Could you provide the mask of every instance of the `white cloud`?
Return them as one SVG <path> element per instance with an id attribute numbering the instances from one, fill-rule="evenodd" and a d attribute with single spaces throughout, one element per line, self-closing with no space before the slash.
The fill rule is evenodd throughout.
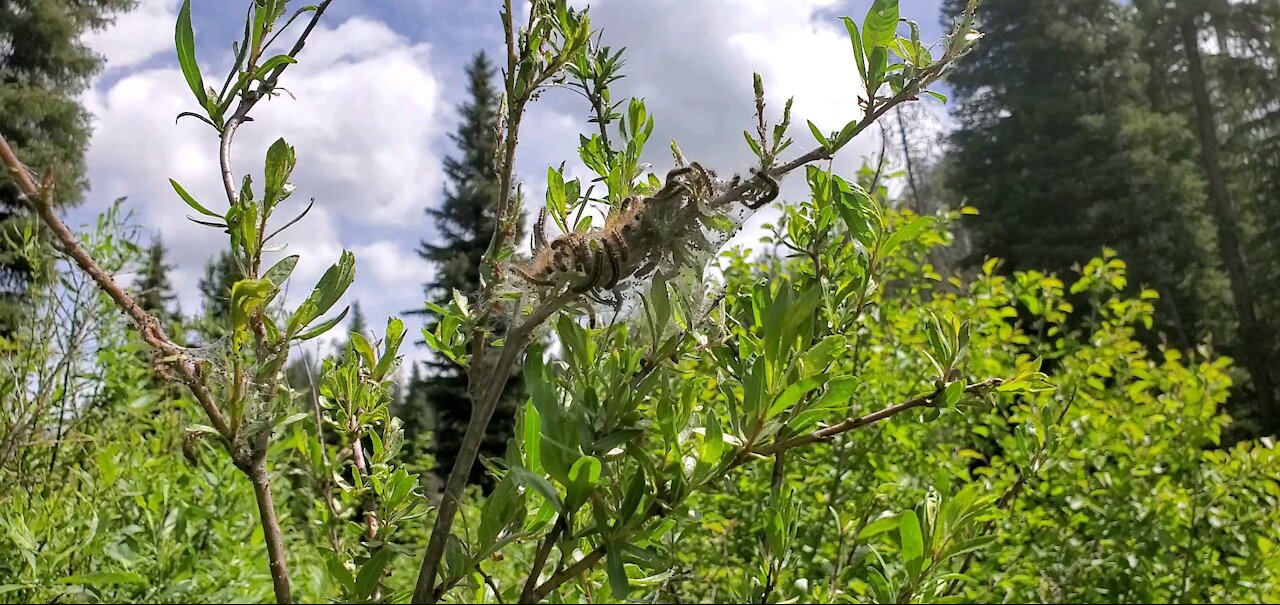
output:
<path id="1" fill-rule="evenodd" d="M 433 70 L 430 46 L 405 39 L 380 22 L 357 16 L 338 25 L 318 26 L 297 64 L 288 70 L 281 82 L 297 99 L 285 95 L 261 102 L 237 135 L 232 164 L 238 177 L 248 172 L 259 185 L 265 149 L 280 136 L 297 149 L 296 192 L 276 213 L 276 225 L 283 224 L 314 198 L 317 204 L 308 216 L 280 236 L 288 248 L 275 256 L 297 253 L 302 256 L 287 297 L 297 303 L 345 247 L 357 253 L 359 279 L 347 299 L 361 301 L 371 325 L 380 327 L 384 317 L 420 306 L 420 282 L 429 273 L 411 248 L 429 227 L 421 208 L 436 201 L 440 190 L 440 160 L 432 150 L 443 134 L 439 82 Z M 102 79 L 83 99 L 94 116 L 94 134 L 88 156 L 93 202 L 76 214 L 101 211 L 107 201 L 127 195 L 141 226 L 162 236 L 177 268 L 173 276 L 184 310 L 198 309 L 197 282 L 209 257 L 226 246 L 226 234 L 185 220 L 191 212 L 172 190 L 167 179 L 175 178 L 203 204 L 218 211 L 226 207 L 217 161 L 217 136 L 208 126 L 190 118 L 174 123 L 176 114 L 195 108 L 184 78 L 171 64 L 122 74 L 109 83 Z M 122 65 L 146 61 L 143 51 L 101 43 L 110 60 Z M 216 72 L 211 60 L 203 66 L 206 76 Z M 104 40 L 125 34 L 109 29 Z M 131 27 L 123 18 L 117 27 Z"/>
<path id="2" fill-rule="evenodd" d="M 111 27 L 87 34 L 83 41 L 92 49 L 108 58 L 107 69 L 114 70 L 135 66 L 163 52 L 169 51 L 173 44 L 173 31 L 177 8 L 179 4 L 178 0 L 142 0 L 134 9 L 119 15 Z"/>

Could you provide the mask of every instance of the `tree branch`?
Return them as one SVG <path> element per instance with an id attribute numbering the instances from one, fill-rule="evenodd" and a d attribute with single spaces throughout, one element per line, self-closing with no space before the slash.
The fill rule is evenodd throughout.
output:
<path id="1" fill-rule="evenodd" d="M 191 391 L 215 428 L 224 439 L 229 438 L 231 430 L 205 383 L 199 362 L 187 356 L 184 348 L 173 342 L 165 333 L 158 319 L 143 310 L 123 288 L 98 263 L 85 249 L 52 207 L 52 189 L 35 183 L 4 137 L 0 134 L 0 158 L 17 183 L 21 196 L 31 204 L 40 219 L 52 231 L 60 249 L 104 291 L 135 325 L 144 341 L 167 358 L 166 362 L 175 369 L 180 379 Z"/>
<path id="2" fill-rule="evenodd" d="M 480 370 L 493 379 L 481 385 L 480 397 L 473 399 L 472 416 L 441 498 L 435 523 L 415 587 L 413 603 L 434 603 L 439 599 L 441 591 L 435 584 L 440 562 L 472 468 L 481 446 L 489 422 L 505 389 L 506 380 L 501 378 L 509 375 L 518 357 L 524 350 L 533 332 L 549 317 L 579 296 L 568 291 L 542 304 L 509 333 L 494 366 Z M 472 357 L 472 365 L 485 363 L 485 359 Z"/>
<path id="3" fill-rule="evenodd" d="M 253 485 L 267 548 L 270 572 L 277 603 L 285 604 L 292 602 L 289 574 L 281 529 L 274 509 L 274 505 L 264 458 L 258 458 L 249 469 L 243 469 L 249 477 Z"/>
<path id="4" fill-rule="evenodd" d="M 562 520 L 558 520 L 549 533 L 545 535 L 537 551 L 524 587 L 519 597 L 520 603 L 528 603 L 533 602 L 533 595 L 537 586 L 537 580 L 541 574 L 551 550 L 559 536 L 562 525 Z"/>
<path id="5" fill-rule="evenodd" d="M 569 580 L 589 570 L 597 564 L 606 555 L 606 549 L 604 545 L 600 545 L 569 567 L 556 573 L 533 592 L 529 600 L 521 602 L 535 603 L 540 602 L 544 599 L 554 590 Z"/>
<path id="6" fill-rule="evenodd" d="M 837 424 L 786 440 L 751 450 L 741 452 L 727 470 L 738 467 L 756 457 L 766 457 L 798 447 L 821 441 L 828 441 L 836 436 L 882 420 L 917 407 L 931 407 L 936 405 L 936 398 L 943 392 L 940 388 L 931 392 L 867 415 L 848 419 Z M 1003 379 L 991 378 L 978 383 L 968 385 L 963 392 L 972 394 L 985 392 L 1003 383 Z"/>

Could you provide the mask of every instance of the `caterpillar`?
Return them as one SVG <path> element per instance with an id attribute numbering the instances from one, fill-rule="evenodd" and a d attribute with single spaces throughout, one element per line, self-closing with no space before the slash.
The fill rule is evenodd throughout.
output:
<path id="1" fill-rule="evenodd" d="M 646 276 L 663 264 L 674 266 L 686 264 L 697 250 L 712 251 L 713 246 L 703 232 L 703 227 L 714 228 L 710 220 L 716 210 L 707 206 L 717 189 L 713 174 L 695 163 L 669 171 L 662 187 L 650 196 L 629 198 L 607 217 L 602 227 L 579 233 L 569 233 L 547 242 L 545 236 L 546 208 L 540 212 L 534 231 L 535 253 L 532 261 L 512 269 L 530 283 L 549 288 L 568 288 L 571 292 L 588 295 L 602 303 L 602 292 L 616 289 L 620 282 L 633 275 Z M 777 183 L 765 173 L 756 172 L 742 202 L 753 211 L 777 196 Z"/>

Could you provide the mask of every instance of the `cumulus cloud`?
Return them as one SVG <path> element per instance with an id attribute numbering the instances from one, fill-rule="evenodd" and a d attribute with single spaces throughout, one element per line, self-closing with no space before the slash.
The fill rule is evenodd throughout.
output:
<path id="1" fill-rule="evenodd" d="M 337 25 L 321 25 L 312 35 L 299 63 L 288 70 L 281 84 L 292 93 L 261 102 L 235 140 L 233 165 L 236 175 L 250 174 L 259 184 L 266 147 L 281 136 L 297 149 L 298 167 L 293 177 L 298 189 L 276 214 L 282 224 L 314 198 L 315 206 L 309 215 L 282 236 L 288 247 L 276 255 L 302 254 L 288 297 L 297 303 L 345 247 L 358 253 L 358 279 L 347 299 L 360 300 L 373 325 L 380 325 L 382 317 L 420 306 L 420 286 L 429 273 L 412 249 L 428 228 L 421 208 L 436 201 L 440 187 L 440 159 L 433 150 L 442 134 L 439 81 L 432 68 L 431 47 L 399 35 L 380 22 L 357 16 Z M 88 156 L 94 203 L 80 212 L 99 212 L 107 201 L 126 195 L 140 225 L 162 237 L 177 268 L 173 277 L 184 309 L 198 308 L 197 282 L 209 257 L 226 246 L 225 234 L 184 219 L 189 210 L 174 193 L 167 180 L 174 178 L 203 203 L 214 209 L 226 208 L 218 169 L 216 132 L 194 119 L 173 120 L 178 113 L 196 108 L 181 72 L 170 62 L 164 66 L 131 70 L 108 82 L 101 79 L 83 99 L 94 116 L 95 131 Z M 140 51 L 114 49 L 109 44 L 100 47 L 111 61 L 142 63 L 150 59 Z M 218 72 L 212 61 L 205 64 L 206 79 Z M 172 15 L 163 18 L 171 29 Z"/>
<path id="2" fill-rule="evenodd" d="M 119 15 L 111 27 L 90 33 L 82 39 L 85 44 L 108 59 L 106 69 L 111 70 L 121 70 L 135 66 L 171 49 L 173 42 L 173 27 L 179 0 L 142 0 L 133 10 Z"/>

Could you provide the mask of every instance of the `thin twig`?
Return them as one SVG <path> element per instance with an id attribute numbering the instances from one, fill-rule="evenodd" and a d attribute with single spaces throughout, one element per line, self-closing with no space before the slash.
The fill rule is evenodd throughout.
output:
<path id="1" fill-rule="evenodd" d="M 414 592 L 414 603 L 436 602 L 441 593 L 435 584 L 440 562 L 472 468 L 484 438 L 488 424 L 505 389 L 506 380 L 494 380 L 488 383 L 481 383 L 479 397 L 473 397 L 472 416 L 441 498 L 435 522 Z M 508 376 L 515 362 L 528 343 L 533 332 L 547 318 L 562 308 L 578 295 L 566 292 L 543 303 L 509 334 L 496 362 L 492 367 L 483 370 L 487 375 L 497 377 Z M 485 364 L 483 358 L 472 358 L 471 364 Z"/>
<path id="2" fill-rule="evenodd" d="M 501 593 L 490 575 L 485 572 L 480 564 L 478 562 L 475 567 L 476 571 L 481 575 L 485 583 L 493 592 L 496 600 L 499 605 L 504 605 Z"/>
<path id="3" fill-rule="evenodd" d="M 936 399 L 941 393 L 941 388 L 932 392 L 860 417 L 850 418 L 837 424 L 786 440 L 740 453 L 738 457 L 727 469 L 731 469 L 740 466 L 755 457 L 767 457 L 777 453 L 812 443 L 830 440 L 836 436 L 879 421 L 918 407 L 933 407 L 936 403 Z M 1003 383 L 1003 379 L 993 378 L 966 386 L 964 392 L 972 394 L 983 393 Z"/>
<path id="4" fill-rule="evenodd" d="M 165 333 L 158 320 L 142 309 L 130 295 L 98 263 L 85 249 L 51 206 L 52 191 L 36 185 L 3 136 L 0 134 L 0 158 L 13 176 L 21 194 L 34 208 L 38 216 L 54 234 L 60 249 L 106 293 L 138 329 L 142 340 L 169 359 L 168 363 L 176 370 L 181 381 L 190 389 L 205 412 L 214 428 L 225 438 L 230 436 L 231 430 L 204 381 L 199 363 L 185 355 L 185 350 L 170 339 Z"/>
<path id="5" fill-rule="evenodd" d="M 559 536 L 562 527 L 562 523 L 559 518 L 549 533 L 545 535 L 537 550 L 524 587 L 520 596 L 520 603 L 529 603 L 536 588 L 538 579 L 541 574 L 547 559 Z"/>
<path id="6" fill-rule="evenodd" d="M 606 554 L 606 546 L 600 545 L 569 567 L 558 572 L 537 588 L 526 602 L 535 603 L 542 601 L 554 590 L 568 581 L 586 572 L 596 565 Z"/>

